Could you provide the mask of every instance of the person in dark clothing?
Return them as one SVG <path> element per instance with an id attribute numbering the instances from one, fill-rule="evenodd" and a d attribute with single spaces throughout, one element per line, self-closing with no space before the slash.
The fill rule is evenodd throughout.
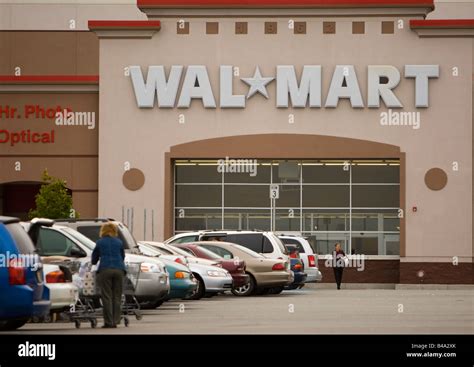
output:
<path id="1" fill-rule="evenodd" d="M 335 245 L 335 249 L 333 253 L 333 269 L 337 285 L 337 289 L 339 290 L 341 285 L 344 267 L 344 257 L 346 256 L 344 252 L 341 247 L 340 243 L 336 243 Z"/>
<path id="2" fill-rule="evenodd" d="M 122 241 L 117 237 L 118 233 L 118 227 L 113 223 L 109 222 L 102 225 L 100 232 L 100 238 L 97 242 L 92 254 L 92 264 L 95 265 L 100 261 L 97 273 L 98 275 L 98 282 L 101 292 L 101 297 L 103 306 L 104 328 L 116 328 L 121 319 L 121 308 L 123 288 L 123 284 L 125 272 L 125 265 L 124 261 L 125 257 L 124 249 Z"/>

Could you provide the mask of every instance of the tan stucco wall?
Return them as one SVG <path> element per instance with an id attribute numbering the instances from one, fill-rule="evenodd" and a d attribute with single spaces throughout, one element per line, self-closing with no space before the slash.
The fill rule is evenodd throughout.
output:
<path id="1" fill-rule="evenodd" d="M 75 30 L 88 30 L 87 20 L 143 20 L 147 19 L 145 14 L 136 7 L 136 0 L 11 0 L 0 0 L 0 30 L 71 30 L 70 21 L 75 20 Z M 474 18 L 474 2 L 470 0 L 435 0 L 435 10 L 428 15 L 427 19 L 460 18 Z"/>
<path id="2" fill-rule="evenodd" d="M 99 143 L 100 168 L 99 172 L 99 214 L 120 217 L 122 205 L 135 208 L 135 233 L 140 238 L 143 208 L 154 209 L 158 216 L 155 220 L 157 237 L 162 235 L 164 153 L 173 145 L 207 138 L 258 133 L 295 133 L 329 135 L 362 139 L 398 145 L 407 154 L 407 208 L 418 206 L 418 213 L 407 212 L 407 260 L 443 259 L 448 262 L 455 255 L 467 260 L 472 257 L 472 120 L 472 39 L 421 39 L 407 27 L 393 35 L 380 35 L 380 18 L 359 19 L 337 18 L 337 35 L 321 35 L 322 22 L 332 18 L 298 19 L 308 21 L 307 35 L 294 35 L 287 27 L 287 19 L 279 19 L 279 35 L 263 35 L 263 19 L 249 19 L 249 35 L 234 35 L 234 18 L 220 19 L 220 35 L 205 35 L 205 19 L 191 19 L 191 36 L 176 36 L 176 19 L 162 19 L 162 29 L 150 40 L 101 40 L 100 74 L 101 78 L 100 100 L 101 124 Z M 256 65 L 260 66 L 263 74 L 274 76 L 276 65 L 295 64 L 300 71 L 303 64 L 321 64 L 323 68 L 323 102 L 335 64 L 354 64 L 366 104 L 367 64 L 392 64 L 402 71 L 405 64 L 440 64 L 440 79 L 430 81 L 430 109 L 421 109 L 422 129 L 414 130 L 409 127 L 381 127 L 378 114 L 385 108 L 354 110 L 343 100 L 337 109 L 309 109 L 299 110 L 275 108 L 275 82 L 269 86 L 270 101 L 258 95 L 250 99 L 245 110 L 205 110 L 199 101 L 194 101 L 190 109 L 145 110 L 137 108 L 130 80 L 123 73 L 123 68 L 130 65 L 174 65 L 207 64 L 215 96 L 218 101 L 218 65 L 228 64 L 240 67 L 241 77 L 252 76 Z M 143 170 L 146 176 L 145 186 L 139 191 L 129 192 L 121 185 L 124 161 Z M 449 180 L 447 187 L 440 192 L 429 191 L 424 184 L 424 173 L 432 167 L 439 167 L 448 172 Z M 403 78 L 396 92 L 407 111 L 414 111 L 414 82 Z M 366 20 L 366 35 L 351 35 L 351 20 Z M 247 87 L 235 78 L 234 93 L 246 93 Z M 459 77 L 451 77 L 450 69 L 457 65 L 461 73 Z M 459 162 L 460 170 L 454 173 L 451 168 L 453 160 Z M 179 113 L 185 114 L 186 124 L 178 124 Z M 296 124 L 288 124 L 289 113 L 295 114 Z"/>
<path id="3" fill-rule="evenodd" d="M 233 19 L 220 19 L 220 35 L 207 37 L 204 33 L 204 19 L 192 19 L 192 36 L 180 37 L 175 35 L 175 19 L 162 19 L 163 29 L 151 40 L 102 40 L 101 69 L 100 202 L 100 214 L 121 218 L 122 205 L 135 208 L 135 235 L 142 237 L 143 208 L 155 209 L 155 238 L 160 238 L 163 231 L 163 155 L 170 145 L 211 137 L 268 132 L 323 134 L 366 139 L 400 145 L 407 154 L 407 208 L 417 204 L 419 211 L 415 214 L 407 213 L 407 261 L 425 259 L 448 261 L 453 255 L 471 257 L 474 251 L 472 232 L 472 169 L 473 165 L 472 98 L 473 42 L 469 39 L 420 39 L 407 28 L 393 36 L 379 34 L 379 19 L 369 18 L 365 36 L 351 36 L 349 23 L 339 17 L 337 35 L 320 35 L 320 18 L 308 26 L 308 36 L 294 36 L 286 27 L 287 18 L 280 21 L 278 36 L 265 36 L 262 31 L 263 19 L 251 19 L 248 36 L 233 36 Z M 265 102 L 261 96 L 252 97 L 245 110 L 224 111 L 220 110 L 206 111 L 195 101 L 191 110 L 141 111 L 136 108 L 129 79 L 121 75 L 121 68 L 127 65 L 174 64 L 208 64 L 217 99 L 218 64 L 229 63 L 240 67 L 242 76 L 252 76 L 255 65 L 260 65 L 264 74 L 274 74 L 276 64 L 322 64 L 324 69 L 323 98 L 327 92 L 330 74 L 335 64 L 356 64 L 361 90 L 366 91 L 366 64 L 391 64 L 400 68 L 409 63 L 440 63 L 441 79 L 430 83 L 431 107 L 422 113 L 422 129 L 415 131 L 405 128 L 387 128 L 378 125 L 378 115 L 382 110 L 353 110 L 343 101 L 337 110 L 277 110 L 274 106 L 274 82 L 269 89 L 271 100 Z M 76 20 L 76 30 L 87 30 L 87 21 L 91 19 L 147 19 L 136 7 L 135 0 L 46 0 L 42 1 L 0 0 L 0 30 L 68 30 L 70 19 Z M 428 15 L 428 19 L 447 18 L 474 18 L 474 2 L 467 0 L 435 0 L 436 10 Z M 146 173 L 146 183 L 142 190 L 132 193 L 125 190 L 121 184 L 123 161 L 129 161 Z M 428 191 L 423 184 L 423 173 L 434 165 L 445 169 L 449 176 L 448 186 L 440 193 Z M 413 81 L 403 80 L 396 92 L 409 111 L 413 108 Z M 461 75 L 455 80 L 448 73 L 453 64 L 460 67 Z M 461 171 L 454 173 L 449 169 L 453 160 L 459 161 Z M 245 93 L 247 88 L 235 79 L 235 92 Z M 177 123 L 178 113 L 184 113 L 187 120 L 184 126 Z M 295 112 L 295 125 L 287 124 L 287 114 Z M 4 70 L 8 75 L 12 60 L 10 56 Z"/>

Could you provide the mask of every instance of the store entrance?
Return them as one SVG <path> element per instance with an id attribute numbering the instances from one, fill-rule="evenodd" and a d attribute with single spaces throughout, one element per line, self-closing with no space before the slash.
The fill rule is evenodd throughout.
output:
<path id="1" fill-rule="evenodd" d="M 174 161 L 174 233 L 208 229 L 269 230 L 286 233 L 297 233 L 308 237 L 319 254 L 330 253 L 336 242 L 340 242 L 347 253 L 361 253 L 373 255 L 399 254 L 400 216 L 400 163 L 398 159 L 357 160 L 343 159 L 294 160 L 274 159 L 225 159 L 180 159 Z"/>
<path id="2" fill-rule="evenodd" d="M 28 216 L 29 210 L 35 208 L 35 198 L 42 184 L 34 182 L 16 182 L 14 183 L 6 183 L 0 185 L 0 215 L 7 216 L 17 217 L 23 220 L 27 220 Z"/>

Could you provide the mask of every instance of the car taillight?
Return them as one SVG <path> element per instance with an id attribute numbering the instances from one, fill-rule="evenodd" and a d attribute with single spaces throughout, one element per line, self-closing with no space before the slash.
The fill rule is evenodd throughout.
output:
<path id="1" fill-rule="evenodd" d="M 310 267 L 316 267 L 316 265 L 315 256 L 313 255 L 308 255 L 309 268 Z"/>
<path id="2" fill-rule="evenodd" d="M 25 285 L 26 283 L 26 269 L 23 267 L 16 266 L 16 263 L 12 262 L 11 261 L 8 268 L 9 276 L 9 284 L 12 285 Z"/>
<path id="3" fill-rule="evenodd" d="M 276 263 L 278 264 L 274 264 L 272 268 L 273 271 L 280 271 L 285 270 L 285 264 L 283 263 Z"/>
<path id="4" fill-rule="evenodd" d="M 184 265 L 184 263 L 181 258 L 176 258 L 175 261 L 176 262 Z"/>
<path id="5" fill-rule="evenodd" d="M 59 271 L 54 271 L 47 274 L 46 277 L 46 282 L 49 283 L 64 283 L 66 282 L 64 273 L 63 272 L 58 270 Z"/>
<path id="6" fill-rule="evenodd" d="M 302 264 L 298 263 L 299 264 L 295 264 L 294 267 L 295 270 L 301 270 L 302 268 Z"/>

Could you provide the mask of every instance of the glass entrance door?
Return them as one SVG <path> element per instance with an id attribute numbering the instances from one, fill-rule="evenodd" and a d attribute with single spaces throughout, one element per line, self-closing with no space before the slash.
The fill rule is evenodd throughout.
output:
<path id="1" fill-rule="evenodd" d="M 318 253 L 323 254 L 332 251 L 334 243 L 340 242 L 347 254 L 352 252 L 375 255 L 396 254 L 399 247 L 400 216 L 399 203 L 399 160 L 380 160 L 260 160 L 227 158 L 218 160 L 175 160 L 175 233 L 208 229 L 247 230 L 272 230 L 282 233 L 297 233 L 308 237 L 314 244 Z M 278 197 L 273 200 L 270 196 L 270 187 L 277 185 Z"/>

